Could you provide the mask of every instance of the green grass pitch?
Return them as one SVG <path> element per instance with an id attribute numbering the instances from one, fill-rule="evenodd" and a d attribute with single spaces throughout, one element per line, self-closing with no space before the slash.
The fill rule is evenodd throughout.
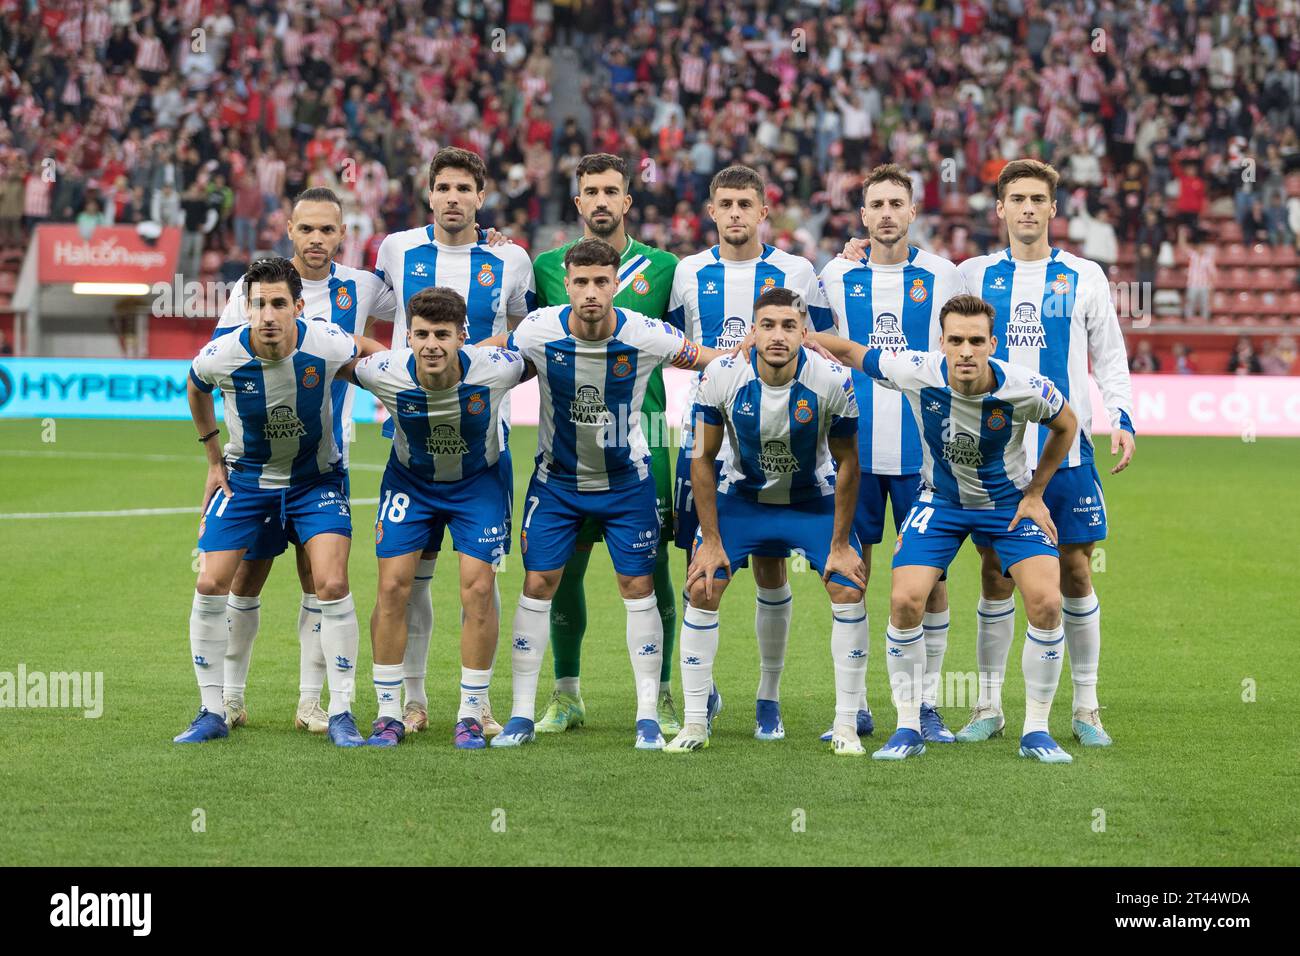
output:
<path id="1" fill-rule="evenodd" d="M 1300 745 L 1300 643 L 1297 632 L 1297 442 L 1141 438 L 1134 467 L 1105 482 L 1112 532 L 1096 582 L 1103 609 L 1102 702 L 1113 749 L 1086 752 L 1070 738 L 1068 666 L 1053 710 L 1052 731 L 1076 757 L 1071 766 L 1043 766 L 1015 756 L 1024 695 L 1018 665 L 1025 623 L 1021 612 L 1007 682 L 1008 737 L 978 745 L 937 746 L 900 766 L 836 758 L 817 739 L 833 710 L 828 601 L 814 572 L 792 574 L 796 612 L 783 689 L 786 741 L 766 744 L 751 738 L 757 675 L 752 580 L 743 572 L 723 603 L 718 680 L 727 701 L 710 750 L 679 758 L 633 751 L 633 688 L 624 639 L 624 613 L 602 548 L 587 578 L 590 621 L 582 671 L 588 726 L 515 752 L 457 753 L 451 743 L 458 661 L 455 571 L 444 562 L 433 583 L 436 618 L 429 685 L 433 726 L 393 751 L 340 751 L 291 727 L 297 692 L 297 581 L 288 559 L 267 585 L 248 691 L 251 724 L 222 742 L 187 748 L 170 743 L 198 709 L 187 639 L 197 514 L 13 519 L 14 513 L 197 507 L 204 472 L 190 424 L 60 420 L 53 433 L 39 421 L 0 422 L 0 671 L 103 671 L 105 702 L 99 719 L 57 709 L 0 709 L 0 859 L 12 864 L 799 864 L 1295 864 L 1300 858 Z M 374 601 L 373 505 L 356 505 L 351 579 L 363 627 L 356 714 L 363 724 L 374 717 L 366 622 Z M 890 547 L 877 548 L 868 602 L 872 633 L 869 686 L 878 724 L 873 750 L 894 726 L 883 657 Z M 973 671 L 977 562 L 969 544 L 954 563 L 948 670 Z M 387 447 L 375 426 L 360 426 L 352 495 L 374 500 Z M 521 500 L 536 431 L 518 427 L 512 437 Z M 516 552 L 501 579 L 506 634 L 523 573 Z M 510 654 L 500 652 L 492 694 L 499 717 L 509 710 Z M 964 723 L 965 708 L 947 707 L 953 729 Z M 551 690 L 549 653 L 538 704 Z"/>

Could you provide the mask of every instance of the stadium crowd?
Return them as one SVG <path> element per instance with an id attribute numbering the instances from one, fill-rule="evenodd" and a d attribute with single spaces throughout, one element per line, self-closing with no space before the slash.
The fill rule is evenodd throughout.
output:
<path id="1" fill-rule="evenodd" d="M 35 222 L 160 223 L 183 228 L 181 272 L 238 276 L 255 249 L 290 254 L 285 235 L 289 198 L 305 187 L 328 186 L 345 197 L 349 239 L 339 261 L 368 268 L 385 234 L 424 223 L 427 158 L 445 144 L 472 149 L 485 157 L 491 178 L 481 219 L 535 252 L 555 245 L 557 227 L 572 222 L 573 169 L 584 151 L 618 152 L 639 169 L 629 227 L 643 240 L 686 256 L 714 239 L 702 208 L 711 174 L 736 161 L 764 173 L 771 210 L 763 238 L 824 266 L 859 229 L 857 191 L 865 170 L 889 160 L 910 168 L 921 214 L 911 233 L 921 245 L 956 262 L 1002 243 L 991 187 L 1012 157 L 1039 157 L 1062 170 L 1061 235 L 1103 264 L 1134 263 L 1126 278 L 1155 282 L 1158 265 L 1189 264 L 1184 310 L 1209 316 L 1208 278 L 1218 237 L 1205 230 L 1213 213 L 1235 217 L 1243 242 L 1300 249 L 1300 4 L 1297 0 L 1051 3 L 1034 0 L 695 3 L 640 0 L 515 0 L 463 3 L 452 0 L 70 0 L 64 3 L 0 0 L 0 245 L 17 245 Z"/>

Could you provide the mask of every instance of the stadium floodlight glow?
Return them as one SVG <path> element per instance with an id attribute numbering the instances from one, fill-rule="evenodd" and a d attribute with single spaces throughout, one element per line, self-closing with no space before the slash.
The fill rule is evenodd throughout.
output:
<path id="1" fill-rule="evenodd" d="M 143 283 L 78 282 L 73 284 L 72 289 L 73 294 L 80 295 L 97 295 L 140 296 L 147 295 L 150 290 L 150 285 Z"/>

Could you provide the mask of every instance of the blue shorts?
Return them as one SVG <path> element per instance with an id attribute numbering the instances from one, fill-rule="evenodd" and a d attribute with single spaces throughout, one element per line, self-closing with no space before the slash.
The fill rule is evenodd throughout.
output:
<path id="1" fill-rule="evenodd" d="M 1044 502 L 1056 527 L 1059 544 L 1092 543 L 1106 538 L 1108 527 L 1104 500 L 1098 472 L 1094 463 L 1058 469 L 1044 491 Z M 971 535 L 976 546 L 989 547 L 989 541 L 982 535 Z"/>
<path id="2" fill-rule="evenodd" d="M 1017 510 L 1016 505 L 987 510 L 965 509 L 934 497 L 930 500 L 917 500 L 905 520 L 896 543 L 892 564 L 894 568 L 916 565 L 947 569 L 967 536 L 977 534 L 989 541 L 999 557 L 1004 575 L 1015 564 L 1029 557 L 1043 555 L 1059 558 L 1059 551 L 1044 531 L 1029 519 L 1023 519 L 1014 529 L 1006 530 Z"/>
<path id="3" fill-rule="evenodd" d="M 690 458 L 685 449 L 680 449 L 678 458 L 676 476 L 674 483 L 674 544 L 689 554 L 693 552 L 698 526 L 698 519 L 690 476 Z M 765 557 L 784 558 L 789 556 L 788 548 L 776 550 L 766 545 L 752 552 L 754 557 Z M 723 465 L 721 461 L 715 461 L 715 475 L 720 479 Z M 748 567 L 748 557 L 736 562 L 737 567 Z"/>
<path id="4" fill-rule="evenodd" d="M 793 504 L 770 504 L 757 502 L 737 494 L 718 494 L 717 501 L 719 531 L 733 574 L 748 556 L 801 553 L 819 574 L 824 570 L 834 527 L 834 496 L 828 496 Z M 855 588 L 859 587 L 837 572 L 831 575 L 832 582 Z M 850 532 L 850 545 L 861 555 L 861 548 L 856 533 Z M 718 569 L 714 578 L 726 577 L 725 571 Z M 702 533 L 697 530 L 696 545 L 702 540 Z"/>
<path id="5" fill-rule="evenodd" d="M 502 451 L 498 459 L 497 470 L 499 480 L 506 492 L 507 500 L 505 517 L 506 537 L 504 544 L 504 553 L 509 554 L 511 550 L 511 526 L 513 510 L 514 492 L 513 467 L 508 445 Z M 443 526 L 434 529 L 423 550 L 440 551 L 443 539 Z M 453 534 L 453 550 L 460 550 L 457 544 Z"/>
<path id="6" fill-rule="evenodd" d="M 380 491 L 380 509 L 375 528 L 375 547 L 377 558 L 389 558 L 425 550 L 426 543 L 432 539 L 441 540 L 445 528 L 449 528 L 456 551 L 495 565 L 504 553 L 510 531 L 507 517 L 509 500 L 501 483 L 499 469 L 490 467 L 470 477 L 455 482 L 432 482 L 421 479 L 396 461 L 390 460 L 384 473 Z"/>
<path id="7" fill-rule="evenodd" d="M 579 530 L 585 519 L 595 519 L 603 525 L 607 549 L 616 572 L 629 576 L 649 575 L 653 572 L 660 534 L 655 483 L 651 475 L 631 486 L 607 491 L 575 491 L 539 481 L 535 473 L 529 484 L 523 508 L 523 527 L 521 531 L 521 549 L 525 570 L 548 571 L 564 567 L 574 551 Z"/>
<path id="8" fill-rule="evenodd" d="M 198 545 L 202 552 L 250 549 L 266 534 L 268 540 L 288 539 L 284 527 L 292 521 L 296 541 L 304 544 L 318 533 L 333 533 L 351 537 L 351 521 L 346 474 L 339 472 L 321 476 L 319 480 L 285 489 L 264 489 L 238 481 L 232 474 L 230 483 L 233 494 L 228 498 L 219 488 L 200 521 Z"/>
<path id="9" fill-rule="evenodd" d="M 287 517 L 283 524 L 268 514 L 255 540 L 243 557 L 244 561 L 272 560 L 285 552 L 289 544 L 302 545 L 291 517 Z M 347 472 L 340 472 L 343 476 L 345 496 L 350 500 L 350 477 Z"/>
<path id="10" fill-rule="evenodd" d="M 882 543 L 885 519 L 886 497 L 891 503 L 895 529 L 900 528 L 920 489 L 920 474 L 898 476 L 890 475 L 875 475 L 863 471 L 860 479 L 858 499 L 854 517 L 854 532 L 862 544 L 875 544 Z"/>

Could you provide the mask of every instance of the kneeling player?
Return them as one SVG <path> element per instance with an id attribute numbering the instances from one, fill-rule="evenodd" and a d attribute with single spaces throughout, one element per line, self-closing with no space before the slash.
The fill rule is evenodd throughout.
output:
<path id="1" fill-rule="evenodd" d="M 988 535 L 1002 563 L 1025 597 L 1029 626 L 1022 662 L 1026 685 L 1026 714 L 1019 754 L 1046 762 L 1068 763 L 1072 759 L 1048 734 L 1048 716 L 1062 666 L 1061 596 L 1055 530 L 1043 500 L 1043 490 L 1071 445 L 1078 422 L 1054 384 L 1019 366 L 990 359 L 998 343 L 992 332 L 994 309 L 976 296 L 960 295 L 949 300 L 940 312 L 941 351 L 890 353 L 831 336 L 818 336 L 824 348 L 905 395 L 923 440 L 923 489 L 901 527 L 895 553 L 886 657 L 898 715 L 898 731 L 872 757 L 897 761 L 925 751 L 919 720 L 925 657 L 922 620 L 926 597 L 967 536 L 978 531 Z M 1044 424 L 1051 431 L 1032 479 L 1025 460 L 1024 433 L 1028 422 Z"/>
<path id="2" fill-rule="evenodd" d="M 406 609 L 425 543 L 449 527 L 459 558 L 462 619 L 460 702 L 453 743 L 460 749 L 484 749 L 483 704 L 488 692 L 497 640 L 499 616 L 494 601 L 494 574 L 509 534 L 509 491 L 497 465 L 502 452 L 498 419 L 500 403 L 511 388 L 529 376 L 529 364 L 515 352 L 467 345 L 466 303 L 456 291 L 435 286 L 414 294 L 408 304 L 408 347 L 379 353 L 356 363 L 350 376 L 384 403 L 395 425 L 394 443 L 384 475 L 375 537 L 378 560 L 378 598 L 371 621 L 374 681 L 380 711 L 367 745 L 394 747 L 405 737 L 400 700 L 407 638 Z"/>
<path id="3" fill-rule="evenodd" d="M 864 755 L 855 722 L 867 663 L 868 634 L 863 593 L 867 576 L 852 525 L 859 484 L 857 441 L 858 412 L 849 371 L 802 347 L 809 331 L 802 299 L 789 289 L 774 288 L 761 294 L 754 305 L 753 357 L 727 356 L 710 363 L 697 392 L 695 444 L 690 470 L 699 525 L 687 582 L 689 598 L 680 639 L 685 718 L 683 729 L 666 748 L 668 752 L 688 752 L 709 746 L 708 701 L 718 643 L 718 607 L 734 567 L 752 554 L 798 549 L 822 575 L 832 602 L 831 646 L 836 688 L 836 716 L 831 737 L 835 754 Z M 730 442 L 720 479 L 713 464 L 722 446 L 724 429 Z"/>
<path id="4" fill-rule="evenodd" d="M 309 558 L 321 615 L 321 643 L 328 665 L 326 675 L 330 692 L 328 733 L 335 745 L 352 747 L 363 743 L 351 713 L 358 629 L 346 571 L 352 526 L 339 449 L 333 439 L 331 385 L 338 372 L 358 354 L 358 342 L 334 323 L 296 319 L 303 307 L 300 276 L 286 258 L 254 261 L 244 278 L 250 322 L 246 328 L 213 341 L 195 358 L 190 371 L 189 405 L 210 462 L 198 543 L 203 554 L 190 621 L 191 648 L 203 706 L 188 730 L 175 738 L 177 743 L 194 743 L 228 736 L 222 692 L 228 639 L 227 596 L 242 558 L 269 519 L 279 527 L 291 519 Z M 211 391 L 221 388 L 230 439 L 223 452 L 213 440 L 219 435 Z M 359 340 L 366 355 L 383 348 L 378 342 Z"/>

